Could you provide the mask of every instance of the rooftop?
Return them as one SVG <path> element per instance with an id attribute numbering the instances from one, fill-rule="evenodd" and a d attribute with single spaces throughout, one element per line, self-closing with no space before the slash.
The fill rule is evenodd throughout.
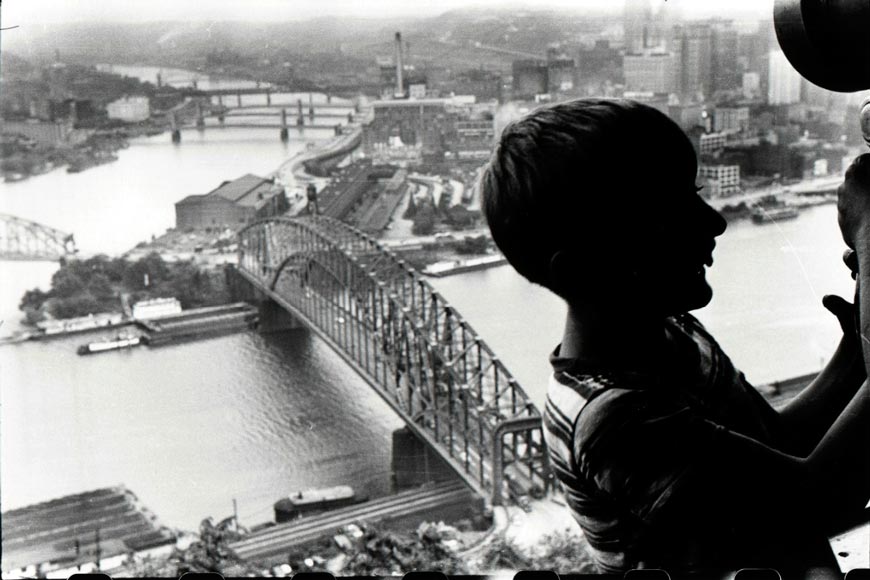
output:
<path id="1" fill-rule="evenodd" d="M 191 204 L 197 204 L 217 198 L 246 207 L 258 208 L 265 204 L 271 197 L 280 192 L 280 187 L 276 187 L 272 180 L 264 178 L 251 174 L 247 174 L 232 181 L 226 181 L 216 188 L 206 194 L 198 194 L 190 195 L 179 201 L 176 205 Z"/>
<path id="2" fill-rule="evenodd" d="M 256 207 L 262 204 L 262 200 L 272 195 L 273 182 L 264 178 L 259 177 L 252 174 L 247 174 L 237 179 L 222 183 L 219 187 L 208 193 L 209 196 L 216 195 L 241 205 Z"/>

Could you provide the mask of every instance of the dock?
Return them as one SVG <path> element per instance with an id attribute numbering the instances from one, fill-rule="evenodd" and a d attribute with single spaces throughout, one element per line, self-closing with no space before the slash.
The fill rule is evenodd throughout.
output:
<path id="1" fill-rule="evenodd" d="M 507 260 L 502 255 L 489 255 L 481 257 L 462 260 L 458 260 L 437 262 L 428 266 L 422 270 L 422 273 L 429 276 L 440 277 L 486 269 L 506 264 Z"/>
<path id="2" fill-rule="evenodd" d="M 108 561 L 115 557 L 126 557 L 128 553 L 175 545 L 175 533 L 158 523 L 156 516 L 140 504 L 134 493 L 122 486 L 94 490 L 8 511 L 2 514 L 2 568 L 4 575 L 19 573 L 35 576 L 38 570 L 45 571 L 70 568 L 89 563 Z"/>
<path id="3" fill-rule="evenodd" d="M 233 303 L 235 304 L 186 310 L 177 314 L 149 320 L 138 320 L 137 324 L 148 333 L 148 346 L 159 346 L 164 344 L 207 336 L 230 333 L 248 329 L 256 325 L 258 318 L 258 309 L 246 303 Z"/>

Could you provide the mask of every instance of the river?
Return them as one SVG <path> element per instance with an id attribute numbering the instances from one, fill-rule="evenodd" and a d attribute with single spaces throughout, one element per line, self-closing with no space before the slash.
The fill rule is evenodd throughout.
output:
<path id="1" fill-rule="evenodd" d="M 167 347 L 85 357 L 75 355 L 80 336 L 0 347 L 0 491 L 4 510 L 96 487 L 125 483 L 168 525 L 193 530 L 204 516 L 229 516 L 236 498 L 241 522 L 247 526 L 271 519 L 271 505 L 282 495 L 303 488 L 349 483 L 373 497 L 390 491 L 390 434 L 403 423 L 324 343 L 306 331 L 268 335 L 242 334 Z M 708 277 L 716 292 L 712 303 L 697 314 L 753 382 L 768 382 L 816 370 L 830 356 L 840 331 L 834 319 L 820 305 L 821 295 L 834 292 L 849 296 L 851 281 L 840 259 L 843 247 L 837 229 L 834 205 L 806 209 L 797 219 L 769 226 L 735 221 L 720 239 Z M 174 225 L 173 203 L 190 194 L 203 193 L 243 173 L 268 174 L 304 145 L 298 142 L 282 144 L 272 130 L 236 129 L 201 133 L 186 130 L 181 146 L 172 145 L 168 134 L 134 140 L 116 162 L 75 174 L 57 171 L 14 184 L 0 184 L 0 211 L 74 232 L 83 252 L 116 254 Z M 502 267 L 432 281 L 492 347 L 539 406 L 543 403 L 548 354 L 560 337 L 564 308 L 559 300 L 515 274 L 509 267 Z M 26 288 L 47 287 L 56 264 L 0 261 L 0 315 L 5 335 L 19 323 L 18 301 Z"/>

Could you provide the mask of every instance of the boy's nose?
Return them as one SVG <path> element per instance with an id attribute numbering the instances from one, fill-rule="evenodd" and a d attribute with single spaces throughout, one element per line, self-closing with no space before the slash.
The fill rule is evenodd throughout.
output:
<path id="1" fill-rule="evenodd" d="M 720 213 L 704 201 L 705 222 L 710 229 L 711 235 L 716 236 L 722 235 L 727 227 L 727 223 Z"/>

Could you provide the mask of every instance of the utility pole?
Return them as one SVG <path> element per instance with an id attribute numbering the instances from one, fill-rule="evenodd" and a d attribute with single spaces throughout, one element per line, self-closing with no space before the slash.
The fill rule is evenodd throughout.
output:
<path id="1" fill-rule="evenodd" d="M 101 554 L 100 539 L 100 528 L 96 528 L 95 533 L 95 548 L 96 570 L 99 572 L 101 568 L 100 567 Z"/>

